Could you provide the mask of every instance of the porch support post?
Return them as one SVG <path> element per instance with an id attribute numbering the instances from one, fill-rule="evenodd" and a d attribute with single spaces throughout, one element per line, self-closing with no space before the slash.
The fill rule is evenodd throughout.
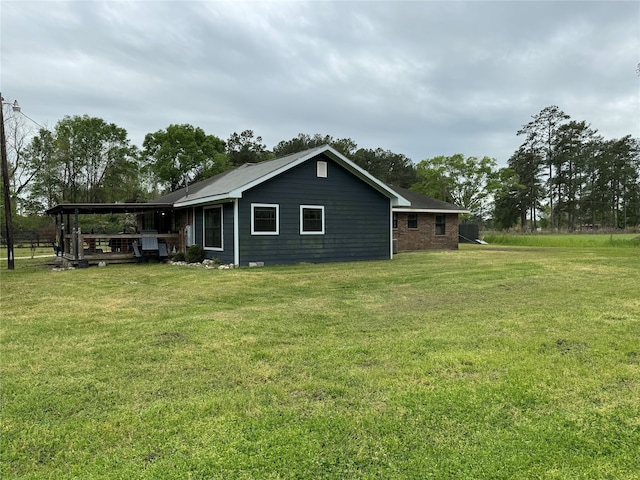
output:
<path id="1" fill-rule="evenodd" d="M 239 250 L 240 246 L 239 231 L 239 199 L 235 198 L 233 201 L 234 205 L 234 211 L 233 215 L 234 219 L 234 229 L 233 227 L 234 235 L 234 242 L 233 240 L 234 248 L 234 264 L 239 267 L 240 263 L 240 254 Z"/>
<path id="2" fill-rule="evenodd" d="M 79 222 L 79 211 L 76 207 L 75 212 L 75 258 L 77 261 L 80 257 L 79 256 L 80 241 Z"/>

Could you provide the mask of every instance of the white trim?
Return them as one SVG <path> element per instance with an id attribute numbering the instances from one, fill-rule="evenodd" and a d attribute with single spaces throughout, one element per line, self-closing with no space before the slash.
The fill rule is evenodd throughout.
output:
<path id="1" fill-rule="evenodd" d="M 300 205 L 300 235 L 325 235 L 325 207 L 321 205 Z M 322 227 L 322 231 L 303 231 L 304 220 L 303 213 L 304 209 L 322 210 L 321 211 Z"/>
<path id="2" fill-rule="evenodd" d="M 309 150 L 306 154 L 291 161 L 272 171 L 228 192 L 206 197 L 193 198 L 183 197 L 174 202 L 174 208 L 182 207 L 221 200 L 237 198 L 242 198 L 244 192 L 277 176 L 321 154 L 325 154 L 330 159 L 334 161 L 365 182 L 382 193 L 390 199 L 393 206 L 411 206 L 410 202 L 384 183 L 373 176 L 369 173 L 341 154 L 332 147 L 327 145 Z"/>
<path id="3" fill-rule="evenodd" d="M 203 207 L 202 228 L 202 242 L 204 250 L 217 251 L 224 251 L 224 211 L 223 204 L 214 205 Z M 221 243 L 220 247 L 210 247 L 206 246 L 206 210 L 211 210 L 213 209 L 218 209 L 220 212 L 220 239 Z"/>
<path id="4" fill-rule="evenodd" d="M 397 212 L 406 213 L 427 213 L 450 214 L 465 214 L 470 213 L 470 211 L 461 209 L 459 210 L 435 209 L 430 209 L 408 208 L 401 208 L 394 207 L 393 211 Z"/>
<path id="5" fill-rule="evenodd" d="M 237 198 L 241 198 L 242 195 L 222 194 L 218 195 L 190 200 L 184 201 L 178 201 L 174 203 L 174 208 L 179 208 L 188 206 L 192 206 L 215 202 L 219 202 L 231 199 Z"/>
<path id="6" fill-rule="evenodd" d="M 239 203 L 238 199 L 234 199 L 233 204 L 234 202 L 234 210 L 233 214 L 234 220 L 234 224 L 233 228 L 234 234 L 234 264 L 239 267 L 240 261 L 240 252 L 239 229 Z"/>
<path id="7" fill-rule="evenodd" d="M 251 235 L 279 235 L 279 204 L 251 203 Z M 275 231 L 261 232 L 262 231 L 256 232 L 254 226 L 254 215 L 256 206 L 258 208 L 275 208 Z"/>
<path id="8" fill-rule="evenodd" d="M 390 223 L 389 234 L 390 243 L 389 248 L 390 246 L 390 259 L 393 259 L 394 255 L 393 250 L 394 243 L 393 232 L 394 232 L 393 223 L 394 210 L 390 205 Z"/>
<path id="9" fill-rule="evenodd" d="M 316 174 L 318 178 L 328 178 L 328 162 L 320 160 L 318 160 L 316 164 Z"/>

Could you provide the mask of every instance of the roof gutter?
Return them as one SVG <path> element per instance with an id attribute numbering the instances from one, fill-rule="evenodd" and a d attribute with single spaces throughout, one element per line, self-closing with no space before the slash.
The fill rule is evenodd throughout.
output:
<path id="1" fill-rule="evenodd" d="M 191 199 L 187 199 L 183 196 L 184 200 L 179 200 L 173 204 L 174 208 L 178 208 L 185 207 L 202 204 L 214 202 L 218 202 L 224 200 L 229 200 L 233 199 L 242 198 L 242 193 L 238 193 L 237 191 L 227 193 L 218 195 L 214 195 L 207 197 L 200 197 Z"/>
<path id="2" fill-rule="evenodd" d="M 420 213 L 448 213 L 467 214 L 472 213 L 468 210 L 460 209 L 448 209 L 426 208 L 395 208 L 394 206 L 393 212 Z"/>

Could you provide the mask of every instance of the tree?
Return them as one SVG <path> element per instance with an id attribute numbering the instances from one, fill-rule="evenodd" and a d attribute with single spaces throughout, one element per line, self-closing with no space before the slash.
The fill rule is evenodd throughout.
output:
<path id="1" fill-rule="evenodd" d="M 30 202 L 48 207 L 60 202 L 105 202 L 125 200 L 131 187 L 131 182 L 138 182 L 138 171 L 137 148 L 131 145 L 125 130 L 101 119 L 84 115 L 65 118 L 57 123 L 52 133 L 42 129 L 29 145 L 29 155 L 32 161 L 40 164 L 41 168 L 33 178 L 33 184 L 30 194 Z"/>
<path id="2" fill-rule="evenodd" d="M 227 147 L 226 152 L 230 162 L 234 166 L 239 166 L 248 163 L 256 163 L 273 158 L 273 157 L 262 142 L 262 137 L 258 136 L 254 138 L 254 132 L 251 130 L 245 130 L 239 134 L 235 132 L 231 135 L 227 141 Z"/>
<path id="3" fill-rule="evenodd" d="M 312 136 L 308 134 L 301 133 L 296 137 L 287 141 L 280 141 L 273 150 L 275 156 L 280 157 L 325 145 L 329 145 L 346 157 L 352 159 L 358 145 L 351 138 L 335 139 L 329 135 L 316 134 Z"/>
<path id="4" fill-rule="evenodd" d="M 599 142 L 597 151 L 589 159 L 587 169 L 587 181 L 580 201 L 582 210 L 593 225 L 601 225 L 616 228 L 624 228 L 629 225 L 639 225 L 640 218 L 640 141 L 628 135 L 622 138 Z"/>
<path id="5" fill-rule="evenodd" d="M 54 205 L 59 198 L 58 189 L 57 167 L 54 159 L 55 157 L 54 135 L 51 131 L 44 129 L 40 129 L 37 136 L 33 137 L 24 154 L 26 167 L 24 171 L 29 173 L 30 180 L 27 182 L 23 182 L 23 186 L 29 187 L 29 193 L 26 198 L 22 201 L 25 213 L 30 214 L 36 214 Z"/>
<path id="6" fill-rule="evenodd" d="M 588 158 L 592 156 L 595 144 L 601 141 L 596 135 L 596 131 L 585 122 L 571 121 L 558 127 L 554 148 L 556 152 L 554 166 L 556 173 L 554 183 L 557 194 L 557 199 L 554 209 L 553 216 L 556 222 L 556 226 L 560 228 L 566 225 L 569 230 L 575 230 L 580 213 L 579 202 L 587 176 L 586 168 L 588 163 Z"/>
<path id="7" fill-rule="evenodd" d="M 378 148 L 376 150 L 363 148 L 356 151 L 351 160 L 359 166 L 383 182 L 405 188 L 409 188 L 416 180 L 416 170 L 412 161 L 407 156 Z"/>
<path id="8" fill-rule="evenodd" d="M 143 144 L 142 158 L 145 168 L 155 183 L 159 184 L 162 189 L 172 191 L 191 183 L 223 172 L 231 166 L 225 154 L 225 142 L 214 135 L 208 135 L 200 128 L 186 124 L 178 125 L 171 124 L 165 129 L 146 135 Z"/>
<path id="9" fill-rule="evenodd" d="M 526 225 L 527 206 L 525 202 L 525 195 L 526 187 L 520 183 L 517 175 L 513 169 L 509 168 L 502 168 L 497 171 L 496 178 L 496 187 L 494 193 L 494 203 L 493 218 L 494 226 L 498 229 L 507 229 L 515 225 L 520 221 L 521 225 Z"/>
<path id="10" fill-rule="evenodd" d="M 3 103 L 4 122 L 6 141 L 8 165 L 8 176 L 13 207 L 16 212 L 24 212 L 26 203 L 24 196 L 34 178 L 43 166 L 38 157 L 34 158 L 30 153 L 29 137 L 33 136 L 36 121 L 26 122 L 24 114 L 15 111 L 10 107 L 5 109 L 5 103 Z M 41 127 L 40 132 L 49 132 Z"/>
<path id="11" fill-rule="evenodd" d="M 534 152 L 538 156 L 545 159 L 548 170 L 548 181 L 549 203 L 551 213 L 550 220 L 550 227 L 554 228 L 553 204 L 554 198 L 554 174 L 553 167 L 556 153 L 554 146 L 558 130 L 565 120 L 571 118 L 556 105 L 552 105 L 544 108 L 541 112 L 534 116 L 532 121 L 522 127 L 517 133 L 519 135 L 526 135 L 526 139 L 525 143 L 530 151 Z"/>
<path id="12" fill-rule="evenodd" d="M 488 214 L 489 202 L 491 192 L 495 187 L 497 164 L 495 160 L 486 156 L 480 159 L 476 157 L 465 157 L 461 154 L 456 154 L 452 156 L 440 156 L 421 161 L 417 166 L 417 183 L 412 186 L 412 190 L 434 198 L 449 202 L 471 211 L 473 215 L 483 218 Z"/>
<path id="13" fill-rule="evenodd" d="M 518 184 L 523 187 L 519 193 L 518 202 L 513 205 L 519 205 L 519 211 L 521 222 L 521 229 L 524 231 L 527 227 L 527 218 L 530 218 L 530 228 L 534 231 L 537 227 L 537 213 L 541 205 L 541 199 L 544 194 L 544 188 L 540 179 L 541 171 L 543 167 L 543 162 L 539 152 L 534 148 L 526 144 L 518 149 L 508 161 L 508 165 L 518 178 Z"/>

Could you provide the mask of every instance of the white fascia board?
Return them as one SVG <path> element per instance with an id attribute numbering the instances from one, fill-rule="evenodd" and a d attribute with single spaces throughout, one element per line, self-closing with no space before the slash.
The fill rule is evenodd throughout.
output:
<path id="1" fill-rule="evenodd" d="M 410 202 L 400 195 L 396 193 L 396 198 L 393 198 L 391 203 L 395 210 L 395 207 L 404 207 L 409 206 L 412 204 Z"/>
<path id="2" fill-rule="evenodd" d="M 332 147 L 328 146 L 320 152 L 329 152 L 332 154 L 332 158 L 340 163 L 355 174 L 362 179 L 375 186 L 380 190 L 387 193 L 391 200 L 392 206 L 409 206 L 412 204 L 399 194 L 365 170 L 341 154 Z M 314 156 L 318 154 L 318 151 Z"/>
<path id="3" fill-rule="evenodd" d="M 471 212 L 463 209 L 456 210 L 442 209 L 429 209 L 407 208 L 395 208 L 394 206 L 393 210 L 394 212 L 411 213 L 448 213 L 467 214 Z"/>
<path id="4" fill-rule="evenodd" d="M 182 200 L 174 203 L 174 208 L 178 208 L 208 203 L 218 202 L 231 199 L 237 198 L 241 198 L 242 195 L 234 195 L 234 192 L 229 192 L 231 193 L 217 195 L 206 197 L 202 197 Z"/>
<path id="5" fill-rule="evenodd" d="M 227 199 L 242 198 L 243 192 L 265 182 L 272 178 L 313 158 L 322 153 L 329 153 L 331 158 L 349 170 L 355 175 L 379 190 L 386 193 L 391 200 L 392 206 L 411 206 L 410 202 L 382 182 L 335 150 L 333 147 L 325 146 L 325 147 L 312 150 L 307 154 L 289 163 L 226 194 L 208 197 L 202 197 L 191 200 L 187 199 L 182 201 L 175 202 L 173 207 L 180 207 Z"/>

